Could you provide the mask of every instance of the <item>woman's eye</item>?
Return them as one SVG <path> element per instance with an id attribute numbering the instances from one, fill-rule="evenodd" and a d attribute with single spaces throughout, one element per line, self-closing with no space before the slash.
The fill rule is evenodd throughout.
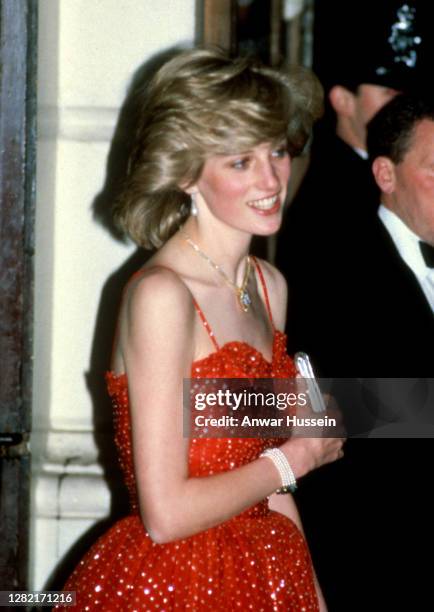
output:
<path id="1" fill-rule="evenodd" d="M 276 158 L 281 158 L 285 157 L 288 153 L 288 152 L 285 146 L 280 146 L 282 147 L 277 148 L 272 151 L 272 156 Z"/>
<path id="2" fill-rule="evenodd" d="M 244 159 L 240 159 L 236 160 L 231 164 L 233 168 L 241 170 L 246 168 L 248 164 L 248 158 L 242 158 Z"/>

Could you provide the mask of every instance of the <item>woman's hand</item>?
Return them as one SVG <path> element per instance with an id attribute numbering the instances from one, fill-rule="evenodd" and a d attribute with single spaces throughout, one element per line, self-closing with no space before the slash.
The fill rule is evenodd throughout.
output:
<path id="1" fill-rule="evenodd" d="M 297 406 L 296 417 L 302 419 L 314 419 L 318 421 L 326 421 L 326 416 L 329 424 L 322 425 L 296 426 L 292 427 L 292 436 L 280 448 L 285 454 L 296 477 L 300 478 L 314 469 L 343 457 L 343 445 L 346 439 L 341 413 L 334 398 L 324 393 L 323 398 L 327 408 L 326 412 L 313 412 L 311 404 L 301 407 Z M 298 374 L 295 381 L 297 392 L 306 391 L 306 383 L 304 378 Z"/>
<path id="2" fill-rule="evenodd" d="M 300 478 L 311 471 L 336 460 L 344 456 L 343 447 L 346 438 L 310 438 L 292 437 L 280 446 L 280 450 L 285 454 L 296 478 Z"/>

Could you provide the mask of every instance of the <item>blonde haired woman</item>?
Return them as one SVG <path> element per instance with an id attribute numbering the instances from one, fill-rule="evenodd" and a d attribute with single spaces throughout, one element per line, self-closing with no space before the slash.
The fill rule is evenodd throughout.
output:
<path id="1" fill-rule="evenodd" d="M 277 441 L 266 439 L 184 439 L 182 425 L 183 379 L 211 377 L 290 378 L 297 372 L 285 349 L 284 324 L 287 291 L 282 276 L 272 265 L 248 256 L 252 235 L 269 236 L 279 230 L 293 155 L 300 151 L 306 141 L 319 102 L 304 83 L 294 82 L 286 75 L 243 59 L 230 60 L 220 52 L 198 50 L 181 53 L 159 70 L 147 91 L 124 192 L 116 207 L 117 220 L 139 245 L 158 250 L 126 287 L 108 384 L 114 407 L 117 444 L 131 499 L 131 514 L 119 522 L 92 547 L 64 587 L 77 592 L 77 610 L 236 610 L 293 611 L 326 609 L 314 572 L 292 495 L 273 494 L 284 485 L 284 474 L 292 481 L 342 455 L 342 439 L 290 439 L 271 452 Z"/>

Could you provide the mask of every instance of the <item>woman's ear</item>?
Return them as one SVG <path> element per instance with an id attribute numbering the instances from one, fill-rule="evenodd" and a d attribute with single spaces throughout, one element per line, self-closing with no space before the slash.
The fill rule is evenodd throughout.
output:
<path id="1" fill-rule="evenodd" d="M 331 88 L 328 95 L 331 106 L 338 115 L 346 117 L 352 117 L 354 113 L 355 103 L 355 94 L 346 88 L 340 85 L 336 85 Z"/>
<path id="2" fill-rule="evenodd" d="M 194 185 L 192 186 L 187 187 L 184 189 L 185 193 L 186 193 L 191 196 L 196 195 L 198 192 L 198 190 L 196 186 Z"/>
<path id="3" fill-rule="evenodd" d="M 187 182 L 179 184 L 179 188 L 184 192 L 190 196 L 197 193 L 198 189 L 196 184 L 186 183 Z"/>
<path id="4" fill-rule="evenodd" d="M 191 210 L 190 208 L 191 215 L 196 216 L 198 215 L 197 197 L 198 191 L 197 185 L 195 184 L 192 185 L 184 183 L 178 186 L 184 193 L 190 196 L 191 202 Z"/>
<path id="5" fill-rule="evenodd" d="M 372 165 L 372 170 L 376 182 L 381 191 L 386 194 L 391 194 L 395 189 L 396 179 L 395 168 L 394 164 L 390 158 L 383 156 L 379 156 L 374 161 Z"/>

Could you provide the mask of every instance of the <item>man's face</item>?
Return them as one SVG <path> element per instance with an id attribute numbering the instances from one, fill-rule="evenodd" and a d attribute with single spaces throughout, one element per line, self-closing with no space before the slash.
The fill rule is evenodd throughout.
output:
<path id="1" fill-rule="evenodd" d="M 381 108 L 394 97 L 397 95 L 398 91 L 390 88 L 371 84 L 362 84 L 357 89 L 356 93 L 353 94 L 354 102 L 352 116 L 353 129 L 360 143 L 361 148 L 366 149 L 366 127 L 368 123 Z"/>
<path id="2" fill-rule="evenodd" d="M 402 161 L 394 166 L 394 175 L 395 181 L 394 190 L 390 195 L 389 206 L 406 224 L 412 231 L 425 241 L 434 245 L 434 121 L 427 119 L 417 122 L 410 140 L 410 146 Z"/>

